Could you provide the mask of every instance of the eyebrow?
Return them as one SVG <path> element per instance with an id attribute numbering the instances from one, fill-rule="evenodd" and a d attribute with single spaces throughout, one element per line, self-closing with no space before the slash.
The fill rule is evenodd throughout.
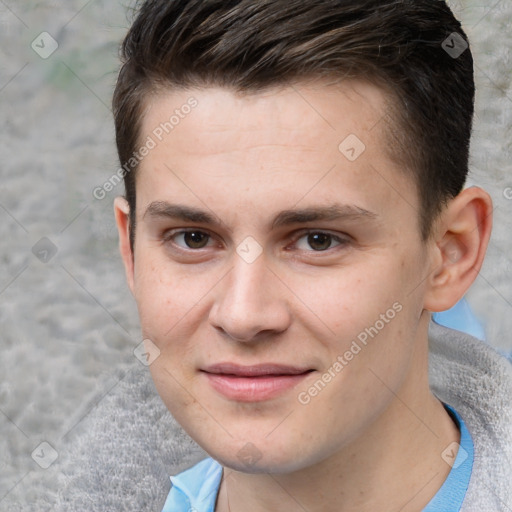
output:
<path id="1" fill-rule="evenodd" d="M 370 211 L 354 205 L 334 204 L 326 206 L 284 210 L 278 213 L 271 224 L 272 229 L 289 225 L 319 221 L 347 220 L 350 221 L 366 221 L 378 219 L 379 215 Z M 174 204 L 164 201 L 155 201 L 148 206 L 142 218 L 148 217 L 155 218 L 165 218 L 187 222 L 216 226 L 222 224 L 216 217 L 207 211 L 197 208 L 179 204 Z"/>

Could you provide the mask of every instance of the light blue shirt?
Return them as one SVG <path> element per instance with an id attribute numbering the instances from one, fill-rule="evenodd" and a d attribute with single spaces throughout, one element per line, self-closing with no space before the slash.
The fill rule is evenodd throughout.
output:
<path id="1" fill-rule="evenodd" d="M 452 466 L 451 470 L 442 486 L 436 494 L 424 509 L 423 512 L 455 512 L 460 510 L 470 481 L 474 458 L 474 445 L 470 434 L 464 422 L 458 413 L 451 407 L 444 403 L 445 409 L 452 412 L 458 424 L 460 432 L 460 446 L 452 448 L 448 447 L 443 453 L 443 459 Z M 456 451 L 456 456 L 454 462 L 452 456 Z"/>
<path id="2" fill-rule="evenodd" d="M 223 472 L 223 468 L 218 462 L 211 458 L 206 458 L 195 465 L 191 468 L 173 477 L 170 477 L 172 486 L 162 512 L 214 512 L 216 500 Z"/>

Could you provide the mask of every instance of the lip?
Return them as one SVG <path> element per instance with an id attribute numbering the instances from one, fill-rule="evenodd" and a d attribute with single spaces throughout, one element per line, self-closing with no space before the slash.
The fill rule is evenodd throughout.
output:
<path id="1" fill-rule="evenodd" d="M 232 363 L 219 363 L 208 367 L 201 370 L 214 390 L 231 400 L 245 402 L 254 402 L 268 400 L 277 396 L 294 387 L 309 375 L 314 369 L 269 363 L 247 366 L 243 366 Z"/>

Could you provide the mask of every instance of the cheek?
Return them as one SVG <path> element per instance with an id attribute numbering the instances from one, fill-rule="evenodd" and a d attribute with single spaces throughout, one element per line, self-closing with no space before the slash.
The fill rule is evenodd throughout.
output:
<path id="1" fill-rule="evenodd" d="M 194 308 L 200 302 L 206 288 L 201 285 L 201 280 L 177 271 L 155 251 L 153 255 L 150 251 L 141 250 L 137 256 L 135 263 L 135 272 L 134 295 L 137 303 L 141 325 L 145 335 L 162 349 L 165 341 L 188 315 L 193 313 Z"/>
<path id="2" fill-rule="evenodd" d="M 376 375 L 388 380 L 391 387 L 397 388 L 414 350 L 415 335 L 421 311 L 421 289 L 411 295 L 411 291 L 417 284 L 412 275 L 418 275 L 418 269 L 413 269 L 409 258 L 374 258 L 369 264 L 355 265 L 339 272 L 336 278 L 319 284 L 315 289 L 324 291 L 309 294 L 309 308 L 318 314 L 317 326 L 316 337 L 323 342 L 328 354 L 324 371 L 338 361 L 347 381 L 365 383 L 352 392 L 361 393 L 376 386 L 382 386 Z"/>
<path id="3" fill-rule="evenodd" d="M 372 325 L 384 314 L 391 309 L 389 317 L 394 315 L 393 305 L 397 302 L 404 304 L 406 285 L 395 261 L 380 261 L 376 258 L 366 262 L 341 269 L 319 280 L 312 286 L 311 281 L 304 281 L 303 286 L 303 291 L 306 298 L 305 302 L 329 328 L 331 334 L 342 334 L 342 338 L 350 338 L 356 336 L 359 332 Z"/>
<path id="4" fill-rule="evenodd" d="M 149 338 L 155 343 L 159 345 L 161 334 L 166 325 L 171 325 L 172 318 L 176 313 L 173 307 L 172 287 L 162 285 L 160 277 L 161 273 L 154 262 L 149 258 L 145 258 L 140 255 L 136 260 L 135 267 L 134 294 L 138 309 L 142 329 L 145 337 Z"/>

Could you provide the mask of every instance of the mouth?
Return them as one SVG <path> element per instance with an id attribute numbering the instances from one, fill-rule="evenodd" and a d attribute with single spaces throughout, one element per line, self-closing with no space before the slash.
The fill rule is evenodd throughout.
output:
<path id="1" fill-rule="evenodd" d="M 200 370 L 205 376 L 213 389 L 228 399 L 243 402 L 256 402 L 269 400 L 278 396 L 293 388 L 315 370 L 310 368 L 267 363 L 249 366 L 243 366 L 232 363 L 219 363 Z"/>

